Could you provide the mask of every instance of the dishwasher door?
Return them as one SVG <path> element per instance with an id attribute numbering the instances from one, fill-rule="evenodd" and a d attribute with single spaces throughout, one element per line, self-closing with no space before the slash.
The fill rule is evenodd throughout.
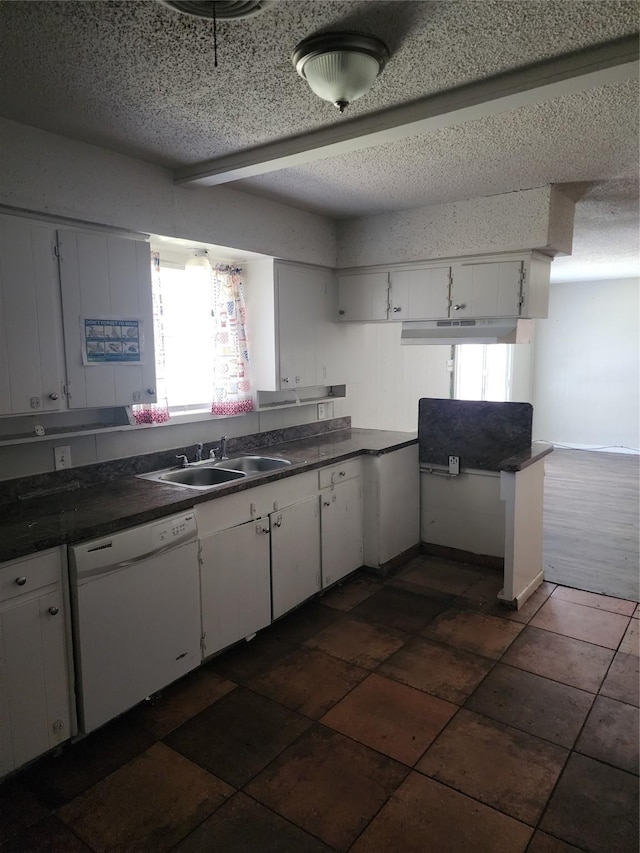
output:
<path id="1" fill-rule="evenodd" d="M 197 534 L 193 513 L 189 513 L 70 548 L 70 572 L 79 721 L 80 732 L 89 733 L 199 665 L 201 628 Z"/>

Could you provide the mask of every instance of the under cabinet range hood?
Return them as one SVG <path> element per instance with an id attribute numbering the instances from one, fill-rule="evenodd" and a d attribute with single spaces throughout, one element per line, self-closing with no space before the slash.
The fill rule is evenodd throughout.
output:
<path id="1" fill-rule="evenodd" d="M 423 321 L 410 321 L 402 323 L 401 338 L 401 345 L 444 345 L 507 343 L 531 343 L 533 335 L 533 321 L 529 319 L 506 319 L 451 319 Z"/>

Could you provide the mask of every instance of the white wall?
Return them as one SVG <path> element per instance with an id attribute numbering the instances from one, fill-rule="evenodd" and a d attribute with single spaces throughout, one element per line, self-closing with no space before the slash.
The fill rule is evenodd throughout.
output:
<path id="1" fill-rule="evenodd" d="M 225 187 L 187 188 L 175 185 L 169 170 L 90 145 L 0 118 L 0 204 L 40 211 L 143 232 L 200 241 L 332 267 L 336 260 L 335 223 L 328 219 Z"/>
<path id="2" fill-rule="evenodd" d="M 336 261 L 335 223 L 325 218 L 224 187 L 194 189 L 175 186 L 170 171 L 148 163 L 0 118 L 0 204 L 143 232 L 194 240 L 332 267 Z M 234 436 L 317 420 L 316 406 L 187 424 L 176 424 L 149 429 L 114 432 L 0 447 L 0 480 L 53 470 L 53 447 L 60 444 L 70 445 L 73 466 L 218 439 L 222 433 Z"/>
<path id="3" fill-rule="evenodd" d="M 505 550 L 505 507 L 500 495 L 500 475 L 497 471 L 462 471 L 458 477 L 448 478 L 423 472 L 421 476 L 421 541 L 428 543 L 468 551 L 474 554 L 504 557 Z"/>
<path id="4" fill-rule="evenodd" d="M 577 447 L 638 449 L 640 445 L 639 399 L 640 387 L 640 369 L 639 278 L 601 281 L 558 282 L 551 285 L 548 320 L 536 320 L 534 364 L 534 438 Z"/>
<path id="5" fill-rule="evenodd" d="M 527 190 L 391 213 L 338 222 L 338 264 L 339 268 L 408 262 L 469 255 L 538 249 L 550 254 L 571 252 L 575 203 L 551 185 Z"/>
<path id="6" fill-rule="evenodd" d="M 450 346 L 400 346 L 401 323 L 346 324 L 345 364 L 348 397 L 344 404 L 340 405 L 340 414 L 351 414 L 353 427 L 408 431 L 417 431 L 419 397 L 449 397 L 450 375 L 447 368 Z M 341 409 L 345 404 L 348 411 Z"/>

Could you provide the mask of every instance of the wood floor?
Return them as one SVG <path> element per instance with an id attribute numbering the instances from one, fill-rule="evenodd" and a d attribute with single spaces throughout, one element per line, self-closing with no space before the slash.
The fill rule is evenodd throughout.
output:
<path id="1" fill-rule="evenodd" d="M 546 580 L 584 590 L 637 601 L 639 596 L 639 514 L 640 456 L 587 451 L 557 449 L 545 459 L 544 558 Z"/>

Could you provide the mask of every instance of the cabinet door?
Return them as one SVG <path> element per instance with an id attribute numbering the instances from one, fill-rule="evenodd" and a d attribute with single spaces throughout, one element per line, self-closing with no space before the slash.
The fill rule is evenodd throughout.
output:
<path id="1" fill-rule="evenodd" d="M 60 410 L 63 400 L 63 365 L 62 328 L 57 259 L 55 255 L 56 231 L 45 224 L 10 216 L 0 216 L 0 414 L 20 414 Z"/>
<path id="2" fill-rule="evenodd" d="M 270 518 L 271 526 L 272 594 L 273 619 L 276 619 L 319 591 L 321 587 L 320 530 L 317 494 L 307 500 L 271 514 Z"/>
<path id="3" fill-rule="evenodd" d="M 269 536 L 269 525 L 266 519 L 247 523 L 205 537 L 200 543 L 202 623 L 203 637 L 203 657 L 208 656 L 254 633 L 271 623 L 271 612 Z"/>
<path id="4" fill-rule="evenodd" d="M 295 265 L 279 264 L 276 269 L 277 283 L 280 388 L 284 390 L 294 387 L 310 387 L 316 385 L 316 343 L 318 335 L 317 324 L 323 315 L 325 294 L 322 280 L 319 279 L 317 270 Z"/>
<path id="5" fill-rule="evenodd" d="M 452 272 L 453 278 L 451 292 L 451 318 L 483 318 L 516 317 L 520 316 L 523 273 L 523 261 L 491 261 L 454 265 Z"/>
<path id="6" fill-rule="evenodd" d="M 363 273 L 338 275 L 338 320 L 342 322 L 366 322 L 386 320 L 388 316 L 389 284 L 389 272 L 380 273 Z"/>
<path id="7" fill-rule="evenodd" d="M 320 496 L 321 506 L 322 588 L 329 586 L 363 565 L 363 518 L 361 480 L 357 478 L 346 482 L 330 490 L 323 491 Z"/>
<path id="8" fill-rule="evenodd" d="M 450 266 L 433 268 L 395 271 L 391 273 L 390 304 L 390 320 L 420 320 L 448 318 L 449 311 Z"/>
<path id="9" fill-rule="evenodd" d="M 156 401 L 150 251 L 146 242 L 98 233 L 60 231 L 58 236 L 66 362 L 70 408 L 109 407 Z M 83 324 L 86 319 L 103 320 L 140 320 L 141 339 L 141 362 L 85 364 L 83 360 Z M 117 341 L 108 341 L 105 345 L 117 345 Z"/>
<path id="10" fill-rule="evenodd" d="M 3 654 L 0 663 L 0 673 L 6 694 L 5 711 L 8 715 L 7 728 L 10 733 L 13 766 L 18 767 L 70 737 L 69 683 L 68 679 L 63 604 L 61 590 L 55 590 L 40 596 L 13 599 L 0 615 Z"/>
<path id="11" fill-rule="evenodd" d="M 319 270 L 319 287 L 322 292 L 322 305 L 317 318 L 316 335 L 316 386 L 327 386 L 343 384 L 349 381 L 349 368 L 346 356 L 347 351 L 346 338 L 349 330 L 339 325 L 334 321 L 337 315 L 337 280 L 334 273 L 328 270 Z"/>

